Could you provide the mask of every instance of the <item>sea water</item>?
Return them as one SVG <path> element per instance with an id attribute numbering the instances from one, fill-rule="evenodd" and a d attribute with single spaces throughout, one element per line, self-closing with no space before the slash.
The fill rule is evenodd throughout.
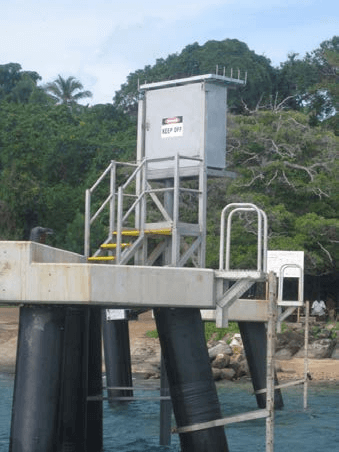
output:
<path id="1" fill-rule="evenodd" d="M 311 384 L 308 393 L 308 409 L 303 411 L 303 386 L 287 388 L 283 392 L 285 406 L 283 410 L 276 412 L 274 430 L 274 452 L 315 452 L 320 450 L 324 452 L 332 452 L 339 451 L 339 431 L 338 427 L 339 411 L 339 383 Z M 104 400 L 104 451 L 135 452 L 176 452 L 180 451 L 178 435 L 172 435 L 171 446 L 159 446 L 159 402 L 154 400 L 138 400 L 111 406 Z M 230 452 L 265 452 L 265 419 L 260 419 L 229 425 L 225 429 Z M 250 382 L 218 384 L 218 393 L 223 416 L 227 416 L 257 409 Z M 14 378 L 10 375 L 0 374 L 0 452 L 8 452 L 12 399 Z M 149 390 L 136 390 L 134 395 L 144 397 L 158 396 L 159 392 L 156 388 L 158 382 L 147 382 L 137 381 L 138 386 L 147 386 Z"/>

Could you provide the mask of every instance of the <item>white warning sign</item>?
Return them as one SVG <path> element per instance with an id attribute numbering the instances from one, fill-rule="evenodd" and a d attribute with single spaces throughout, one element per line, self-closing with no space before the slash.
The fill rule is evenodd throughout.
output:
<path id="1" fill-rule="evenodd" d="M 183 117 L 181 116 L 174 116 L 176 117 L 168 118 L 163 118 L 162 120 L 161 133 L 161 137 L 164 138 L 170 138 L 183 136 Z"/>

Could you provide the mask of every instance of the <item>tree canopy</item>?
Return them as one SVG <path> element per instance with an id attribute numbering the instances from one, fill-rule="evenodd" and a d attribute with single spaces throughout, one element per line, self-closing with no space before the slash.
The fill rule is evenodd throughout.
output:
<path id="1" fill-rule="evenodd" d="M 41 78 L 37 72 L 27 71 L 22 71 L 21 65 L 16 63 L 9 63 L 4 65 L 0 65 L 0 102 L 3 101 L 19 103 L 26 103 L 30 101 L 34 101 L 34 94 L 35 98 L 40 97 L 41 100 L 42 89 L 38 88 L 37 83 Z"/>
<path id="2" fill-rule="evenodd" d="M 84 194 L 112 159 L 129 161 L 135 159 L 136 137 L 135 112 L 138 94 L 138 83 L 158 81 L 214 72 L 217 64 L 221 75 L 224 67 L 226 75 L 238 76 L 238 67 L 242 78 L 247 73 L 247 86 L 230 92 L 227 149 L 227 166 L 237 174 L 236 180 L 210 180 L 208 188 L 208 229 L 207 266 L 217 266 L 220 211 L 225 204 L 235 201 L 254 202 L 267 212 L 269 220 L 269 249 L 304 250 L 306 257 L 306 273 L 313 275 L 337 274 L 339 221 L 338 152 L 338 73 L 339 37 L 334 37 L 301 59 L 294 53 L 278 68 L 273 68 L 269 59 L 250 50 L 246 44 L 234 39 L 188 45 L 178 54 L 173 54 L 127 76 L 126 82 L 116 94 L 113 104 L 70 107 L 89 94 L 73 76 L 65 80 L 59 76 L 51 89 L 46 91 L 38 83 L 42 80 L 38 73 L 22 70 L 20 64 L 12 63 L 0 66 L 0 239 L 28 239 L 30 229 L 37 225 L 54 228 L 55 234 L 51 238 L 52 245 L 83 253 L 83 237 Z M 244 216 L 247 235 L 241 232 L 240 224 L 234 228 L 237 250 L 231 259 L 239 267 L 251 264 L 255 243 L 251 218 Z"/>
<path id="3" fill-rule="evenodd" d="M 89 91 L 83 91 L 83 86 L 81 82 L 74 77 L 70 76 L 65 80 L 60 74 L 57 79 L 45 85 L 44 89 L 52 98 L 55 102 L 59 104 L 70 105 L 74 105 L 80 100 L 85 98 L 92 97 L 92 93 Z"/>

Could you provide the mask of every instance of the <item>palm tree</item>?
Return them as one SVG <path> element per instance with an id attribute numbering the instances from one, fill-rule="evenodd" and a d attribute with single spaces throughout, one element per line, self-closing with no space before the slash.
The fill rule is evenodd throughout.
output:
<path id="1" fill-rule="evenodd" d="M 89 97 L 92 97 L 92 93 L 89 91 L 80 91 L 83 89 L 83 85 L 74 76 L 69 76 L 66 80 L 60 75 L 58 75 L 58 78 L 52 82 L 48 83 L 44 88 L 47 93 L 53 98 L 56 103 L 68 105 L 74 105 L 81 99 Z M 79 92 L 74 92 L 79 90 Z"/>

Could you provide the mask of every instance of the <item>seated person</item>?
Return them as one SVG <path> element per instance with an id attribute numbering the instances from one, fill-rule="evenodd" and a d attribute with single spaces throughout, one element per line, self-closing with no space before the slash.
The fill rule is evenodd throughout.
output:
<path id="1" fill-rule="evenodd" d="M 323 300 L 317 301 L 319 300 L 315 300 L 312 305 L 312 310 L 311 315 L 322 317 L 326 315 L 326 306 Z"/>

